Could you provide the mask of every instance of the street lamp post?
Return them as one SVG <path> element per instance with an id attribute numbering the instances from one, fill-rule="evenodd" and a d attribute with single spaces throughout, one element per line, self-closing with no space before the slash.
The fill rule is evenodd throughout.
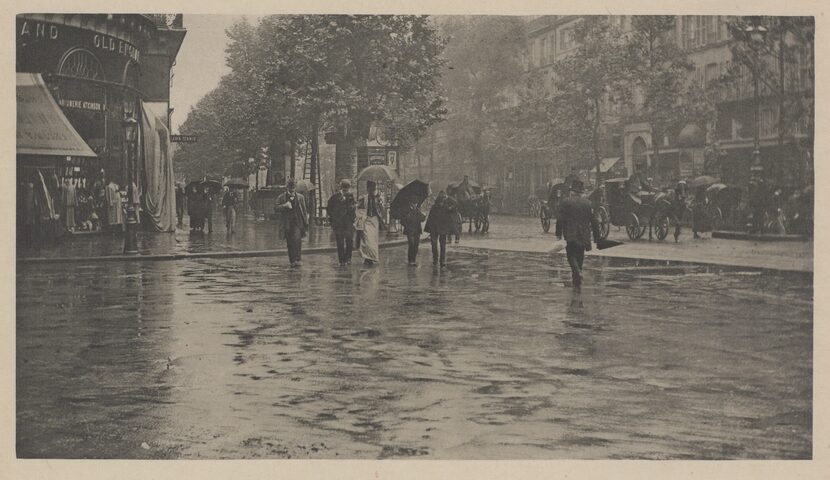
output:
<path id="1" fill-rule="evenodd" d="M 127 205 L 124 250 L 124 255 L 133 255 L 138 253 L 137 242 L 137 213 L 133 201 L 135 193 L 134 188 L 135 181 L 134 176 L 135 153 L 134 148 L 138 130 L 138 123 L 130 113 L 122 123 L 125 135 L 125 155 L 127 162 L 127 176 L 126 174 L 128 196 Z"/>
<path id="2" fill-rule="evenodd" d="M 761 202 L 761 187 L 764 169 L 761 161 L 760 150 L 760 71 L 761 67 L 760 50 L 766 37 L 767 29 L 756 20 L 744 30 L 753 51 L 753 64 L 752 68 L 754 88 L 754 143 L 752 164 L 750 168 L 750 186 L 754 186 L 755 191 L 750 196 L 750 202 L 754 199 L 756 203 Z M 761 219 L 756 217 L 762 216 L 762 205 L 751 205 L 753 213 L 753 230 L 761 229 Z"/>

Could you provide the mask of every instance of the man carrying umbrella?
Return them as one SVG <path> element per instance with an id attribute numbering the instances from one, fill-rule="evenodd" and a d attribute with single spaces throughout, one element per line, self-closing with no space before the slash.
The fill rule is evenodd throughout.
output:
<path id="1" fill-rule="evenodd" d="M 289 179 L 286 186 L 288 191 L 278 197 L 276 202 L 278 210 L 282 210 L 283 233 L 286 239 L 290 264 L 291 267 L 297 267 L 301 265 L 301 253 L 302 239 L 305 235 L 308 229 L 308 220 L 305 199 L 300 193 L 296 192 L 296 184 L 293 179 Z"/>
<path id="2" fill-rule="evenodd" d="M 326 210 L 329 218 L 330 224 L 334 233 L 337 247 L 339 266 L 344 266 L 351 263 L 352 251 L 353 251 L 354 223 L 356 216 L 355 208 L 356 204 L 354 196 L 351 192 L 351 181 L 344 178 L 341 182 L 339 191 L 332 195 L 328 201 Z"/>
<path id="3" fill-rule="evenodd" d="M 556 228 L 555 232 L 558 239 L 565 238 L 567 259 L 572 271 L 573 287 L 580 288 L 582 280 L 582 269 L 585 251 L 591 251 L 591 234 L 595 240 L 600 238 L 598 225 L 590 201 L 582 196 L 584 189 L 583 183 L 579 180 L 574 180 L 570 186 L 570 196 L 562 201 L 557 218 Z"/>

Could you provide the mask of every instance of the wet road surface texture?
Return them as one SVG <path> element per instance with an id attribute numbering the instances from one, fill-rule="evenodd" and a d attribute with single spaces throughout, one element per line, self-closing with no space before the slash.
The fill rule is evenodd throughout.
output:
<path id="1" fill-rule="evenodd" d="M 189 261 L 58 266 L 19 265 L 17 276 L 17 454 L 29 458 L 250 458 L 651 459 L 811 458 L 812 443 L 812 275 L 806 274 L 587 258 L 586 284 L 580 293 L 565 286 L 564 258 L 527 254 L 472 255 L 453 252 L 448 268 L 434 271 L 422 246 L 420 268 L 406 268 L 404 248 L 389 249 L 378 267 L 337 267 L 332 256 L 307 256 L 302 269 L 288 269 L 284 258 Z"/>

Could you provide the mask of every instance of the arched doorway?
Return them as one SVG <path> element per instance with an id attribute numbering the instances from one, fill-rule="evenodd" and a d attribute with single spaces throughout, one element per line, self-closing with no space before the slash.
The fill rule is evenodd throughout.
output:
<path id="1" fill-rule="evenodd" d="M 633 140 L 632 148 L 633 166 L 634 173 L 647 173 L 648 169 L 648 165 L 647 146 L 645 140 L 640 136 L 639 136 Z"/>

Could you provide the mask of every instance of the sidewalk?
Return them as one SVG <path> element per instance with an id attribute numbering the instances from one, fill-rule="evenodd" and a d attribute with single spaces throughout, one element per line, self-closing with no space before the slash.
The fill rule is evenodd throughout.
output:
<path id="1" fill-rule="evenodd" d="M 214 233 L 190 233 L 189 218 L 185 217 L 183 227 L 169 233 L 139 232 L 138 237 L 139 255 L 127 257 L 123 256 L 124 233 L 107 233 L 69 236 L 58 243 L 38 246 L 17 244 L 17 259 L 24 262 L 102 260 L 121 260 L 125 259 L 160 260 L 213 257 L 218 258 L 233 256 L 278 256 L 286 254 L 285 240 L 280 238 L 277 221 L 257 219 L 252 215 L 240 215 L 237 220 L 236 232 L 231 236 L 226 234 L 223 218 L 218 214 L 214 219 Z M 304 253 L 327 253 L 336 251 L 330 226 L 312 226 L 303 243 Z M 380 240 L 382 246 L 405 244 L 407 240 L 402 236 L 387 237 L 382 231 Z"/>
<path id="2" fill-rule="evenodd" d="M 681 234 L 679 243 L 675 243 L 671 235 L 664 241 L 649 241 L 646 234 L 643 239 L 631 242 L 624 231 L 612 226 L 609 239 L 623 241 L 623 245 L 600 251 L 594 249 L 587 255 L 636 259 L 673 261 L 806 272 L 813 272 L 813 241 L 797 241 L 775 242 L 713 238 L 693 239 L 690 231 L 685 228 Z M 543 233 L 538 219 L 527 217 L 507 217 L 499 216 L 491 219 L 490 232 L 485 236 L 464 234 L 459 245 L 467 248 L 523 252 L 546 253 L 553 247 L 555 240 L 553 224 L 550 233 Z"/>

